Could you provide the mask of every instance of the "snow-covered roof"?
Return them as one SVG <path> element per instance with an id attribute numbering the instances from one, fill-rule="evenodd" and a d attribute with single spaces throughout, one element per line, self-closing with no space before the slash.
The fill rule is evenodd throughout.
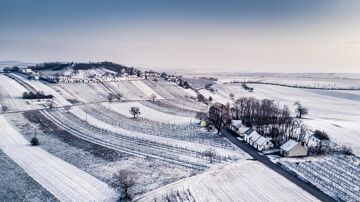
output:
<path id="1" fill-rule="evenodd" d="M 251 128 L 247 127 L 240 127 L 238 130 L 239 133 L 245 133 Z"/>
<path id="2" fill-rule="evenodd" d="M 262 137 L 262 136 L 258 134 L 255 130 L 252 130 L 252 131 L 249 136 L 249 139 L 251 139 L 255 141 L 259 138 Z"/>
<path id="3" fill-rule="evenodd" d="M 300 143 L 294 140 L 291 139 L 289 140 L 280 147 L 282 150 L 289 151 L 293 148 L 298 144 L 300 144 Z"/>
<path id="4" fill-rule="evenodd" d="M 240 120 L 231 120 L 231 125 L 235 128 L 239 129 L 242 125 L 242 121 Z"/>
<path id="5" fill-rule="evenodd" d="M 267 142 L 271 140 L 271 138 L 260 136 L 261 137 L 257 139 L 256 142 L 258 145 L 262 145 L 267 143 Z"/>

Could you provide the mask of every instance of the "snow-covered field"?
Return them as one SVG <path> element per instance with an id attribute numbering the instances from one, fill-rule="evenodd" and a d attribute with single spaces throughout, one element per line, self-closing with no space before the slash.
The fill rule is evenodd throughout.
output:
<path id="1" fill-rule="evenodd" d="M 0 104 L 13 111 L 23 110 L 28 112 L 0 115 L 0 148 L 11 161 L 25 171 L 20 175 L 23 181 L 34 180 L 40 188 L 39 194 L 44 198 L 53 196 L 59 200 L 92 201 L 113 200 L 120 195 L 110 186 L 114 181 L 112 176 L 120 170 L 136 171 L 138 177 L 130 192 L 139 201 L 301 201 L 317 201 L 313 196 L 259 162 L 250 160 L 250 156 L 214 131 L 207 131 L 197 125 L 199 121 L 194 117 L 196 112 L 205 112 L 208 106 L 195 100 L 196 92 L 190 89 L 184 89 L 175 84 L 161 79 L 156 82 L 148 80 L 95 83 L 66 83 L 50 84 L 39 81 L 29 80 L 21 76 L 14 74 L 16 80 L 0 74 Z M 259 84 L 248 84 L 255 89 L 252 93 L 244 90 L 240 83 L 214 84 L 213 85 L 214 93 L 204 89 L 198 91 L 206 97 L 212 96 L 214 102 L 229 103 L 233 102 L 230 93 L 236 97 L 251 96 L 261 99 L 273 99 L 289 106 L 293 111 L 293 103 L 298 100 L 309 109 L 310 113 L 303 121 L 312 128 L 327 131 L 334 142 L 351 146 L 356 154 L 360 155 L 360 91 L 339 91 L 314 90 Z M 55 106 L 60 108 L 46 109 L 42 105 L 28 103 L 21 98 L 22 93 L 31 89 L 54 95 Z M 353 177 L 356 187 L 358 178 L 357 174 L 358 168 L 347 165 L 344 169 L 349 169 L 342 181 L 345 185 L 351 184 L 344 194 L 337 195 L 341 199 L 358 200 L 356 191 L 349 179 Z M 32 135 L 30 121 L 37 123 L 39 138 L 42 145 L 35 147 L 29 146 L 29 140 Z M 123 94 L 123 101 L 115 100 L 110 104 L 106 98 L 110 94 Z M 139 107 L 141 115 L 135 118 L 129 113 L 130 107 Z M 301 165 L 292 162 L 288 164 L 296 172 L 306 174 L 303 170 L 296 170 Z M 344 163 L 340 162 L 334 170 L 339 176 Z M 216 153 L 211 162 L 206 153 L 210 151 Z M 313 162 L 308 166 L 321 174 Z M 80 71 L 78 76 L 87 76 L 85 72 Z M 72 104 L 71 110 L 61 108 Z M 156 95 L 156 100 L 152 100 L 151 95 Z M 41 108 L 41 111 L 26 111 Z M 326 172 L 324 177 L 333 173 Z M 94 74 L 103 72 L 89 72 Z M 331 187 L 325 183 L 324 187 Z"/>
<path id="2" fill-rule="evenodd" d="M 142 104 L 138 102 L 126 102 L 122 103 L 112 103 L 110 104 L 110 108 L 111 110 L 130 118 L 133 116 L 129 113 L 130 108 L 133 107 L 139 107 L 141 114 L 140 116 L 147 119 L 155 121 L 157 121 L 165 123 L 175 123 L 179 124 L 184 123 L 194 123 L 199 121 L 194 118 L 195 117 L 190 117 L 178 116 L 169 114 L 155 110 Z M 107 107 L 109 106 L 107 103 L 103 103 L 103 106 Z"/>
<path id="3" fill-rule="evenodd" d="M 275 172 L 258 162 L 245 160 L 228 165 L 215 168 L 199 175 L 170 184 L 145 194 L 135 199 L 135 201 L 141 201 L 145 202 L 150 201 L 199 201 L 197 202 L 216 201 L 317 201 L 317 199 L 305 191 L 295 185 Z"/>
<path id="4" fill-rule="evenodd" d="M 345 201 L 360 201 L 360 159 L 355 157 L 333 156 L 335 157 L 328 157 L 321 159 L 317 159 L 302 161 L 287 161 L 285 160 L 281 161 L 281 164 L 288 169 L 295 173 L 303 179 L 311 183 L 329 195 L 338 200 Z"/>
<path id="5" fill-rule="evenodd" d="M 53 156 L 40 148 L 30 146 L 28 141 L 11 126 L 3 116 L 0 116 L 0 128 L 2 132 L 0 139 L 0 149 L 6 154 L 23 169 L 30 176 L 58 199 L 62 201 L 78 201 L 82 200 L 89 201 L 114 201 L 118 196 L 117 192 L 112 189 L 108 185 L 83 171 L 64 161 Z"/>

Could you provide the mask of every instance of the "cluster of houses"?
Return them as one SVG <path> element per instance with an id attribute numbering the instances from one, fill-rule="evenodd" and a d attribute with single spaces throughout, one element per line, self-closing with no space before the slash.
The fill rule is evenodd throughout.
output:
<path id="1" fill-rule="evenodd" d="M 265 137 L 256 132 L 252 127 L 247 127 L 243 125 L 241 120 L 232 120 L 230 125 L 229 127 L 232 131 L 236 132 L 239 136 L 239 139 L 246 142 L 253 147 L 259 151 L 263 151 L 267 150 L 274 149 L 274 145 L 271 138 L 267 137 Z M 307 148 L 303 143 L 290 139 L 282 145 L 280 146 L 279 151 L 281 155 L 288 157 L 296 157 L 307 156 L 308 152 Z"/>
<path id="2" fill-rule="evenodd" d="M 126 81 L 142 80 L 146 78 L 144 77 L 139 77 L 136 75 L 130 75 L 124 74 L 120 76 L 105 76 L 90 78 L 80 78 L 68 76 L 56 76 L 58 77 L 53 76 L 49 76 L 48 80 L 49 79 L 53 80 L 55 79 L 59 81 L 57 82 L 72 83 L 88 83 L 107 82 Z"/>

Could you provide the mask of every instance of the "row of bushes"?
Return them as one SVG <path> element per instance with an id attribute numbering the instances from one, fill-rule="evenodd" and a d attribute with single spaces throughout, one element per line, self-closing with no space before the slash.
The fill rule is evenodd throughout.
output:
<path id="1" fill-rule="evenodd" d="M 35 93 L 33 92 L 24 92 L 22 97 L 24 98 L 22 99 L 52 99 L 53 97 L 53 95 L 49 94 L 50 95 L 45 95 L 45 93 L 41 91 L 39 91 Z"/>

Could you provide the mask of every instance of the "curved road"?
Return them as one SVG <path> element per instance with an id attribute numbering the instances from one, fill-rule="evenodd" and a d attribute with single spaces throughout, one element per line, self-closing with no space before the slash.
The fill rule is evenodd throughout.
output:
<path id="1" fill-rule="evenodd" d="M 303 181 L 290 173 L 278 165 L 269 160 L 269 158 L 265 155 L 263 155 L 259 154 L 257 150 L 244 142 L 237 139 L 238 135 L 235 133 L 229 130 L 223 129 L 222 134 L 241 149 L 246 152 L 252 157 L 256 160 L 264 164 L 268 167 L 281 175 L 297 185 L 317 198 L 322 201 L 335 201 L 333 202 L 337 201 L 335 200 L 312 185 L 304 181 Z"/>

